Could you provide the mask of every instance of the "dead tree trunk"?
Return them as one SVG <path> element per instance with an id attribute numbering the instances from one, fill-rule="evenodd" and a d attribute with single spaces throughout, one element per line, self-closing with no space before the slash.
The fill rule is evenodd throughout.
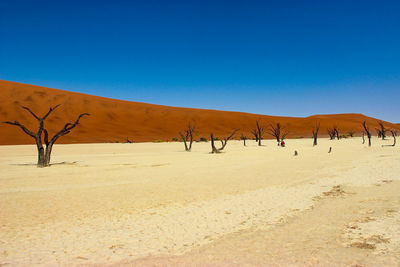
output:
<path id="1" fill-rule="evenodd" d="M 241 140 L 243 140 L 244 147 L 245 145 L 246 147 L 246 143 L 247 137 L 242 134 L 241 136 Z"/>
<path id="2" fill-rule="evenodd" d="M 180 131 L 179 134 L 184 142 L 185 150 L 185 151 L 190 152 L 192 147 L 193 140 L 193 136 L 195 129 L 195 125 L 194 123 L 193 128 L 189 122 L 187 129 L 185 131 L 185 135 L 183 135 Z M 189 145 L 186 143 L 189 142 Z"/>
<path id="3" fill-rule="evenodd" d="M 381 130 L 377 128 L 375 128 L 377 135 L 378 138 L 381 138 L 382 136 Z"/>
<path id="4" fill-rule="evenodd" d="M 258 142 L 258 134 L 257 129 L 253 129 L 251 132 L 254 136 L 255 137 L 255 141 Z"/>
<path id="5" fill-rule="evenodd" d="M 365 144 L 365 134 L 363 130 L 362 135 L 363 143 L 361 144 Z"/>
<path id="6" fill-rule="evenodd" d="M 257 120 L 256 122 L 256 128 L 258 139 L 258 146 L 262 146 L 261 141 L 262 141 L 265 125 L 263 125 L 261 126 L 258 122 Z"/>
<path id="7" fill-rule="evenodd" d="M 333 129 L 335 128 L 331 129 L 327 129 L 328 133 L 329 137 L 330 135 L 330 140 L 331 140 L 335 139 L 336 135 L 336 131 Z"/>
<path id="8" fill-rule="evenodd" d="M 277 123 L 275 128 L 271 123 L 270 127 L 269 132 L 270 135 L 274 136 L 279 146 L 281 141 L 283 141 L 285 137 L 286 137 L 289 132 L 290 131 L 286 131 L 288 130 L 283 131 L 284 129 L 281 125 L 280 123 Z"/>
<path id="9" fill-rule="evenodd" d="M 6 120 L 4 123 L 20 127 L 24 132 L 30 136 L 35 139 L 36 144 L 38 151 L 38 158 L 37 167 L 46 167 L 50 165 L 50 161 L 52 149 L 54 144 L 58 138 L 67 134 L 75 127 L 79 124 L 79 121 L 82 116 L 89 115 L 88 113 L 84 113 L 79 115 L 77 119 L 74 123 L 68 123 L 64 125 L 64 127 L 49 140 L 48 132 L 44 127 L 44 122 L 49 115 L 60 105 L 50 108 L 48 112 L 42 117 L 38 117 L 33 111 L 26 107 L 21 107 L 28 111 L 39 123 L 39 130 L 35 133 L 29 130 L 23 125 L 17 121 L 11 122 Z M 46 147 L 44 148 L 42 140 L 42 134 L 44 135 L 43 137 Z"/>
<path id="10" fill-rule="evenodd" d="M 229 136 L 223 140 L 221 140 L 221 147 L 216 149 L 214 136 L 212 132 L 210 136 L 211 138 L 211 145 L 212 149 L 211 153 L 221 153 L 222 150 L 226 147 L 227 143 L 236 133 L 239 129 L 235 129 L 230 136 Z"/>
<path id="11" fill-rule="evenodd" d="M 382 147 L 387 146 L 395 146 L 396 144 L 396 134 L 397 136 L 396 131 L 392 130 L 388 130 L 386 131 L 390 131 L 394 140 L 393 139 L 393 144 L 391 145 L 382 145 Z"/>
<path id="12" fill-rule="evenodd" d="M 318 123 L 312 131 L 313 137 L 313 146 L 316 146 L 317 144 L 318 133 L 320 128 L 320 123 Z"/>
<path id="13" fill-rule="evenodd" d="M 338 141 L 340 138 L 339 130 L 337 126 L 334 126 L 333 130 L 334 130 L 335 135 L 337 138 Z"/>
<path id="14" fill-rule="evenodd" d="M 275 137 L 275 138 L 279 145 L 280 140 L 281 128 L 281 127 L 280 123 L 277 123 L 275 128 L 271 123 L 270 125 L 269 134 Z"/>
<path id="15" fill-rule="evenodd" d="M 380 128 L 381 129 L 376 129 L 379 131 L 378 136 L 379 137 L 381 137 L 383 141 L 386 137 L 386 132 L 388 131 L 385 127 L 382 121 L 379 121 L 378 124 Z"/>
<path id="16" fill-rule="evenodd" d="M 363 124 L 362 124 L 367 135 L 369 143 L 369 146 L 371 146 L 371 135 L 369 129 L 366 124 L 366 121 L 364 121 Z"/>

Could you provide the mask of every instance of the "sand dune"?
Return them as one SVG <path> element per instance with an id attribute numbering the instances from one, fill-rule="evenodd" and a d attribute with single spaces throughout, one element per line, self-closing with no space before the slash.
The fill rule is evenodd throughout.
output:
<path id="1" fill-rule="evenodd" d="M 66 122 L 74 120 L 79 113 L 89 112 L 92 116 L 82 119 L 81 124 L 68 135 L 60 139 L 58 143 L 85 143 L 124 142 L 127 137 L 131 140 L 140 142 L 160 140 L 165 141 L 178 137 L 178 132 L 183 130 L 189 121 L 194 121 L 197 125 L 198 134 L 196 138 L 204 137 L 208 138 L 211 132 L 218 136 L 228 135 L 235 128 L 241 128 L 238 136 L 242 133 L 250 137 L 250 131 L 254 126 L 256 120 L 260 120 L 263 124 L 267 124 L 279 122 L 290 131 L 289 137 L 311 137 L 311 129 L 318 120 L 321 124 L 321 135 L 326 134 L 326 128 L 337 125 L 344 134 L 350 131 L 361 132 L 361 122 L 366 120 L 372 130 L 377 126 L 377 120 L 360 114 L 317 115 L 305 118 L 280 117 L 234 112 L 171 107 L 141 103 L 117 100 L 20 83 L 5 81 L 0 81 L 0 121 L 12 121 L 17 120 L 31 129 L 35 129 L 38 125 L 25 110 L 21 109 L 19 105 L 28 106 L 40 115 L 46 113 L 49 107 L 58 104 L 63 105 L 49 117 L 46 125 L 50 133 L 54 133 L 63 126 Z M 32 144 L 33 140 L 16 127 L 0 123 L 0 145 L 25 144 Z M 386 123 L 387 127 L 400 129 L 399 125 Z M 272 138 L 267 134 L 265 138 Z"/>

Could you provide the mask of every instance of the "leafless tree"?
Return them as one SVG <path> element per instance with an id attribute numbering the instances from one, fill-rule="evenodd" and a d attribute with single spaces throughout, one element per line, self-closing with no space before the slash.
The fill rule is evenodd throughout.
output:
<path id="1" fill-rule="evenodd" d="M 219 140 L 221 141 L 221 147 L 216 149 L 214 136 L 212 132 L 210 136 L 211 138 L 211 145 L 212 149 L 211 153 L 221 153 L 222 150 L 226 147 L 227 143 L 236 133 L 239 129 L 235 129 L 230 135 L 223 140 Z"/>
<path id="2" fill-rule="evenodd" d="M 381 138 L 382 137 L 382 133 L 380 129 L 376 128 L 375 129 L 377 133 L 378 138 Z"/>
<path id="3" fill-rule="evenodd" d="M 388 131 L 387 127 L 386 129 L 383 123 L 383 121 L 379 121 L 378 124 L 380 128 L 381 129 L 376 129 L 379 131 L 378 135 L 378 137 L 380 132 L 380 136 L 382 139 L 383 141 L 386 137 L 386 132 Z"/>
<path id="4" fill-rule="evenodd" d="M 276 126 L 273 126 L 271 123 L 269 130 L 269 134 L 275 137 L 275 138 L 278 143 L 279 144 L 286 136 L 289 132 L 282 127 L 280 123 L 277 123 Z"/>
<path id="5" fill-rule="evenodd" d="M 369 143 L 369 146 L 371 146 L 371 135 L 369 129 L 366 124 L 366 121 L 364 121 L 363 124 L 362 124 L 366 134 L 367 134 L 368 139 Z"/>
<path id="6" fill-rule="evenodd" d="M 39 123 L 39 127 L 37 132 L 33 132 L 28 129 L 23 125 L 17 121 L 11 122 L 6 120 L 4 123 L 20 127 L 26 134 L 34 138 L 37 146 L 38 154 L 38 158 L 37 167 L 46 167 L 50 165 L 50 159 L 53 146 L 59 137 L 63 136 L 69 133 L 74 128 L 79 124 L 80 119 L 84 116 L 89 116 L 88 112 L 80 114 L 74 123 L 66 123 L 63 128 L 59 131 L 49 140 L 49 136 L 48 131 L 44 128 L 44 123 L 47 118 L 54 110 L 61 105 L 57 105 L 50 108 L 48 112 L 42 117 L 37 116 L 32 110 L 27 107 L 21 107 L 28 111 Z M 46 144 L 44 149 L 43 142 Z"/>
<path id="7" fill-rule="evenodd" d="M 258 133 L 257 129 L 258 128 L 254 129 L 250 132 L 254 135 L 256 142 L 258 142 Z"/>
<path id="8" fill-rule="evenodd" d="M 330 140 L 333 140 L 336 136 L 336 132 L 334 128 L 328 128 L 327 130 L 330 137 Z"/>
<path id="9" fill-rule="evenodd" d="M 317 144 L 318 133 L 320 128 L 320 123 L 318 123 L 312 131 L 313 137 L 313 146 L 316 146 Z"/>
<path id="10" fill-rule="evenodd" d="M 192 147 L 193 140 L 193 136 L 195 129 L 195 123 L 192 127 L 190 123 L 188 123 L 187 129 L 184 130 L 185 134 L 182 134 L 180 131 L 179 134 L 184 142 L 185 150 L 185 151 L 190 152 Z M 189 142 L 189 145 L 186 143 Z"/>
<path id="11" fill-rule="evenodd" d="M 241 137 L 241 141 L 242 139 L 243 141 L 244 146 L 246 146 L 246 141 L 248 138 L 244 135 L 242 133 Z"/>
<path id="12" fill-rule="evenodd" d="M 390 131 L 394 140 L 393 139 L 393 144 L 391 145 L 382 145 L 382 147 L 385 146 L 395 146 L 396 144 L 396 138 L 397 134 L 395 130 L 388 130 L 386 131 Z"/>
<path id="13" fill-rule="evenodd" d="M 339 128 L 336 126 L 335 125 L 333 129 L 335 133 L 335 137 L 336 136 L 338 140 L 340 139 Z"/>
<path id="14" fill-rule="evenodd" d="M 287 131 L 286 129 L 285 131 L 281 136 L 281 141 L 283 141 L 289 133 L 288 129 Z"/>
<path id="15" fill-rule="evenodd" d="M 361 144 L 365 144 L 365 133 L 363 130 L 362 135 L 363 143 Z"/>
<path id="16" fill-rule="evenodd" d="M 256 121 L 256 130 L 258 142 L 259 147 L 260 146 L 262 145 L 261 142 L 263 137 L 265 125 L 260 125 L 258 121 Z"/>

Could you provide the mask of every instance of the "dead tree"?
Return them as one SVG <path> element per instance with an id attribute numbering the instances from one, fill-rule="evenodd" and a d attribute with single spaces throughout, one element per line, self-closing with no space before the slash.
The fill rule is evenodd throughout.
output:
<path id="1" fill-rule="evenodd" d="M 275 128 L 272 124 L 270 124 L 269 133 L 270 135 L 274 136 L 277 142 L 279 143 L 280 141 L 281 130 L 281 126 L 280 123 L 277 123 Z"/>
<path id="2" fill-rule="evenodd" d="M 236 133 L 239 129 L 235 129 L 228 137 L 223 140 L 220 140 L 222 145 L 220 148 L 216 148 L 214 140 L 214 136 L 212 132 L 210 136 L 211 138 L 211 145 L 212 149 L 211 153 L 221 153 L 222 150 L 226 147 L 227 143 Z"/>
<path id="3" fill-rule="evenodd" d="M 262 146 L 261 142 L 263 137 L 265 125 L 263 125 L 261 126 L 258 122 L 257 120 L 256 122 L 256 130 L 258 142 L 258 146 Z"/>
<path id="4" fill-rule="evenodd" d="M 396 131 L 392 130 L 388 130 L 386 131 L 390 131 L 394 140 L 393 139 L 393 144 L 391 145 L 382 145 L 382 147 L 387 146 L 395 146 L 396 144 L 396 138 L 397 134 Z"/>
<path id="5" fill-rule="evenodd" d="M 50 108 L 48 112 L 42 117 L 37 116 L 32 110 L 27 107 L 21 107 L 28 111 L 39 123 L 39 127 L 37 132 L 33 132 L 29 130 L 23 125 L 17 121 L 11 122 L 6 120 L 4 123 L 17 126 L 21 128 L 25 133 L 35 139 L 36 144 L 38 152 L 38 158 L 37 167 L 46 167 L 50 165 L 50 161 L 52 149 L 54 144 L 58 138 L 67 134 L 74 128 L 79 124 L 80 119 L 84 116 L 88 116 L 91 114 L 85 113 L 80 114 L 74 123 L 66 123 L 63 128 L 59 131 L 49 140 L 49 135 L 47 131 L 44 126 L 44 122 L 49 115 L 57 108 L 61 105 L 57 105 Z M 44 149 L 43 142 L 46 144 Z"/>
<path id="6" fill-rule="evenodd" d="M 277 123 L 275 128 L 271 123 L 269 130 L 269 134 L 275 137 L 275 138 L 278 143 L 279 146 L 279 144 L 286 136 L 289 132 L 287 130 L 283 131 L 284 129 L 281 125 L 280 123 Z"/>
<path id="7" fill-rule="evenodd" d="M 369 143 L 369 146 L 371 146 L 371 135 L 369 129 L 366 124 L 366 121 L 364 121 L 362 125 L 363 125 L 365 132 L 367 135 Z"/>
<path id="8" fill-rule="evenodd" d="M 378 138 L 381 138 L 382 137 L 382 133 L 380 129 L 376 128 L 375 129 L 377 133 Z"/>
<path id="9" fill-rule="evenodd" d="M 328 127 L 327 132 L 328 130 L 328 135 L 330 136 L 330 140 L 331 140 L 335 139 L 336 135 L 336 132 L 334 128 L 330 129 Z"/>
<path id="10" fill-rule="evenodd" d="M 246 147 L 246 143 L 247 137 L 242 134 L 241 136 L 241 140 L 243 140 L 244 147 L 245 145 Z"/>
<path id="11" fill-rule="evenodd" d="M 334 126 L 333 131 L 334 129 L 335 135 L 339 141 L 340 137 L 339 130 L 337 126 Z"/>
<path id="12" fill-rule="evenodd" d="M 318 123 L 312 131 L 313 137 L 313 146 L 316 146 L 317 144 L 318 133 L 320 128 L 320 123 Z"/>
<path id="13" fill-rule="evenodd" d="M 250 132 L 254 135 L 256 142 L 258 142 L 258 133 L 257 129 L 258 128 L 254 129 Z"/>
<path id="14" fill-rule="evenodd" d="M 382 121 L 379 121 L 378 124 L 380 128 L 381 129 L 376 129 L 379 131 L 380 135 L 380 136 L 382 139 L 383 141 L 386 137 L 386 131 L 387 133 L 388 129 L 386 129 Z"/>
<path id="15" fill-rule="evenodd" d="M 348 134 L 350 137 L 353 137 L 355 132 L 353 131 L 349 131 Z"/>
<path id="16" fill-rule="evenodd" d="M 363 130 L 362 135 L 363 143 L 361 144 L 365 144 L 365 133 Z"/>
<path id="17" fill-rule="evenodd" d="M 189 122 L 187 129 L 185 130 L 185 134 L 182 134 L 180 131 L 179 134 L 184 142 L 185 150 L 185 151 L 190 152 L 192 147 L 193 140 L 193 136 L 195 129 L 195 123 L 192 127 L 190 123 Z M 189 145 L 186 143 L 189 142 Z"/>
<path id="18" fill-rule="evenodd" d="M 283 141 L 289 133 L 289 132 L 287 129 L 281 136 L 281 141 Z"/>

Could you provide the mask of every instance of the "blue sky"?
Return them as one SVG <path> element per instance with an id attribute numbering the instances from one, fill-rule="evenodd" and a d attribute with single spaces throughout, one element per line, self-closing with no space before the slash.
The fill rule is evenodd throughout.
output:
<path id="1" fill-rule="evenodd" d="M 127 100 L 174 106 L 226 110 L 284 116 L 308 116 L 314 114 L 343 113 L 361 113 L 393 122 L 400 122 L 400 1 L 116 1 L 39 1 L 0 0 L 0 79 L 20 82 Z"/>

